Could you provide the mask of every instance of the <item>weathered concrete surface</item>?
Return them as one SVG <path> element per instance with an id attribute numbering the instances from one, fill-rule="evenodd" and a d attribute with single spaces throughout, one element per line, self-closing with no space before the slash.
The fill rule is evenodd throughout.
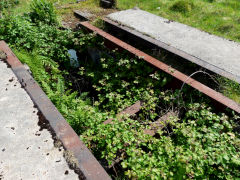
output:
<path id="1" fill-rule="evenodd" d="M 74 171 L 69 168 L 63 156 L 63 149 L 54 147 L 52 137 L 49 131 L 44 128 L 41 132 L 38 123 L 39 119 L 37 115 L 38 110 L 33 107 L 33 103 L 23 88 L 22 90 L 20 84 L 10 68 L 7 68 L 7 65 L 0 60 L 0 179 L 21 179 L 25 180 L 30 179 L 56 180 L 65 179 L 78 179 L 78 175 L 74 173 Z"/>
<path id="2" fill-rule="evenodd" d="M 200 60 L 210 64 L 214 68 L 218 68 L 222 70 L 230 73 L 239 78 L 233 79 L 239 82 L 240 72 L 240 44 L 235 42 L 224 39 L 207 33 L 180 23 L 169 21 L 169 20 L 138 9 L 132 9 L 118 12 L 108 15 L 108 18 L 119 23 L 119 24 L 127 26 L 143 34 L 146 34 L 153 38 L 195 57 L 200 59 Z"/>

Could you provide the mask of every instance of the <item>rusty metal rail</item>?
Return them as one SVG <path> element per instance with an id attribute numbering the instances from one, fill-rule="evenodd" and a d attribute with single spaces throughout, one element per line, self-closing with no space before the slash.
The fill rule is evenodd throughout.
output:
<path id="1" fill-rule="evenodd" d="M 109 19 L 110 18 L 103 18 L 104 23 L 112 28 L 117 29 L 117 31 L 123 32 L 125 34 L 130 37 L 134 37 L 140 41 L 144 42 L 142 43 L 144 44 L 148 44 L 165 50 L 186 60 L 190 62 L 192 62 L 198 65 L 215 73 L 220 75 L 237 82 L 240 83 L 240 76 L 234 75 L 233 73 L 223 70 L 223 69 L 209 63 L 200 58 L 198 58 L 194 56 L 176 48 L 172 46 L 161 41 L 155 39 L 139 32 L 126 26 L 119 24 L 119 23 Z"/>
<path id="2" fill-rule="evenodd" d="M 56 138 L 62 142 L 63 146 L 67 152 L 71 154 L 77 161 L 75 165 L 77 170 L 79 171 L 80 177 L 81 179 L 96 180 L 109 180 L 111 179 L 107 173 L 93 155 L 89 150 L 79 138 L 79 137 L 56 108 L 33 78 L 24 67 L 23 65 L 14 54 L 4 41 L 0 41 L 0 50 L 4 51 L 7 55 L 6 63 L 10 66 L 14 73 L 18 78 L 19 81 L 29 95 L 36 106 L 42 114 L 42 118 L 49 123 L 51 129 L 56 136 Z"/>
<path id="3" fill-rule="evenodd" d="M 177 113 L 172 111 L 169 111 L 169 112 L 165 114 L 159 118 L 155 121 L 151 123 L 150 124 L 150 129 L 146 129 L 145 128 L 144 133 L 149 135 L 151 136 L 154 136 L 158 130 L 163 128 L 168 120 L 172 117 L 178 117 Z M 133 116 L 135 115 L 141 110 L 142 106 L 140 101 L 137 101 L 136 103 L 128 107 L 119 113 L 118 113 L 116 117 L 117 117 L 118 121 L 123 121 L 123 119 L 121 119 L 121 115 L 128 114 L 126 115 Z M 114 118 L 111 118 L 103 122 L 103 124 L 108 124 L 112 123 L 113 119 Z"/>
<path id="4" fill-rule="evenodd" d="M 123 49 L 140 58 L 144 60 L 152 65 L 157 68 L 169 74 L 179 80 L 183 83 L 185 83 L 196 89 L 209 97 L 219 105 L 222 105 L 235 111 L 240 114 L 240 106 L 239 104 L 220 93 L 216 91 L 186 75 L 171 67 L 157 59 L 143 52 L 124 42 L 117 38 L 98 28 L 90 24 L 90 23 L 86 21 L 84 22 L 80 22 L 80 25 L 89 30 L 96 33 L 104 38 L 108 41 L 121 49 Z"/>
<path id="5" fill-rule="evenodd" d="M 142 102 L 138 101 L 136 103 L 129 107 L 128 107 L 122 111 L 118 114 L 117 115 L 118 118 L 120 115 L 127 114 L 131 116 L 132 115 L 134 115 L 139 112 L 142 106 L 141 107 L 141 103 Z M 112 122 L 113 119 L 112 118 L 105 121 L 104 120 L 104 124 L 108 124 Z"/>
<path id="6" fill-rule="evenodd" d="M 172 111 L 170 111 L 168 112 L 162 116 L 157 120 L 151 123 L 150 125 L 150 129 L 146 129 L 145 128 L 144 133 L 149 135 L 151 136 L 154 136 L 157 132 L 159 130 L 164 128 L 168 122 L 168 120 L 172 119 L 170 118 L 178 117 L 177 113 Z"/>

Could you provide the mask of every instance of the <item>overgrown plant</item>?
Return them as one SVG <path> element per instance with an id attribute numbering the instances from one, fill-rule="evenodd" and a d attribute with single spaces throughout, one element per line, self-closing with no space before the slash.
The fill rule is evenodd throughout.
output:
<path id="1" fill-rule="evenodd" d="M 191 12 L 194 7 L 195 7 L 193 2 L 190 0 L 179 0 L 175 2 L 174 3 L 170 8 L 170 10 L 186 14 L 186 13 Z"/>
<path id="2" fill-rule="evenodd" d="M 1 0 L 0 3 L 0 14 L 1 16 L 1 11 L 3 11 L 3 9 L 7 9 L 16 5 L 19 3 L 19 0 Z"/>
<path id="3" fill-rule="evenodd" d="M 37 26 L 28 16 L 21 17 L 23 16 L 12 16 L 4 15 L 4 18 L 0 19 L 0 38 L 6 41 L 16 48 L 22 48 L 31 51 L 36 48 L 40 55 L 44 55 L 51 59 L 58 61 L 65 61 L 68 57 L 67 49 L 71 44 L 71 35 L 70 31 L 64 30 L 59 30 L 56 26 L 52 26 L 39 22 Z"/>
<path id="4" fill-rule="evenodd" d="M 30 17 L 34 23 L 43 22 L 49 25 L 57 25 L 58 23 L 58 21 L 55 9 L 52 2 L 51 1 L 43 0 L 32 0 L 31 6 L 31 10 Z"/>

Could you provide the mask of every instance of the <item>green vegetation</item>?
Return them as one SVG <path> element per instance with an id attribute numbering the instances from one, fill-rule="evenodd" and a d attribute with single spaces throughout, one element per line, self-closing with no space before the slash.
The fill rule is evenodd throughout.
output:
<path id="1" fill-rule="evenodd" d="M 142 95 L 148 95 L 150 90 L 153 96 L 159 94 L 160 90 L 171 78 L 163 72 L 156 71 L 145 62 L 138 59 L 129 58 L 119 54 L 115 52 L 115 57 L 110 57 L 107 55 L 102 54 L 100 65 L 96 71 L 96 64 L 82 64 L 80 75 L 86 75 L 88 80 L 93 83 L 93 86 L 98 94 L 98 101 L 94 104 L 102 107 L 102 108 L 115 113 L 135 103 L 137 100 L 142 99 Z M 156 92 L 153 91 L 157 88 Z M 118 60 L 116 63 L 116 59 Z"/>
<path id="2" fill-rule="evenodd" d="M 165 85 L 171 81 L 171 77 L 149 66 L 140 57 L 131 57 L 126 53 L 120 54 L 114 51 L 107 50 L 103 45 L 103 41 L 93 34 L 86 35 L 81 32 L 74 32 L 70 30 L 62 30 L 57 22 L 56 13 L 51 4 L 46 1 L 34 0 L 30 13 L 19 16 L 4 14 L 0 22 L 0 40 L 5 40 L 13 49 L 18 58 L 24 63 L 29 65 L 34 77 L 54 104 L 99 160 L 107 160 L 109 165 L 117 159 L 121 160 L 121 168 L 116 170 L 116 174 L 112 174 L 113 178 L 124 179 L 234 179 L 240 178 L 240 150 L 239 117 L 233 113 L 225 114 L 216 112 L 204 95 L 186 86 L 181 90 L 172 91 L 164 89 Z M 144 133 L 144 130 L 149 129 L 149 124 L 170 110 L 176 112 L 180 115 L 176 117 L 170 117 L 162 124 L 164 128 L 157 130 L 157 135 L 153 137 Z M 139 114 L 133 117 L 124 116 L 116 117 L 117 113 L 139 100 L 142 102 L 142 108 Z M 67 50 L 71 48 L 76 49 L 80 55 L 79 68 L 72 68 Z M 98 60 L 89 58 L 88 53 L 91 49 L 99 49 L 101 58 Z M 193 5 L 183 13 L 188 14 L 197 7 Z M 102 123 L 112 117 L 114 122 L 106 125 Z M 185 5 L 177 10 L 180 14 Z M 177 9 L 172 5 L 171 8 Z"/>
<path id="3" fill-rule="evenodd" d="M 57 18 L 53 4 L 50 2 L 42 0 L 33 0 L 32 4 L 31 5 L 31 10 L 30 17 L 33 23 L 36 23 L 38 21 L 43 22 L 50 25 L 54 25 L 58 23 Z"/>
<path id="4" fill-rule="evenodd" d="M 19 2 L 19 0 L 1 0 L 0 3 L 0 12 L 4 9 L 13 7 L 14 6 L 18 4 Z"/>
<path id="5" fill-rule="evenodd" d="M 226 78 L 220 77 L 218 77 L 217 80 L 219 83 L 220 92 L 221 92 L 226 96 L 232 99 L 238 103 L 240 104 L 240 84 L 236 82 L 230 80 Z"/>
<path id="6" fill-rule="evenodd" d="M 107 14 L 113 11 L 114 10 L 107 10 L 103 9 L 100 7 L 99 6 L 98 0 L 92 0 L 82 1 L 79 3 L 76 2 L 76 0 L 48 0 L 47 3 L 53 3 L 57 14 L 59 17 L 60 18 L 64 20 L 68 20 L 72 21 L 74 20 L 73 15 L 73 10 L 82 10 L 90 12 L 96 14 L 97 16 L 101 16 L 102 15 Z M 17 6 L 14 6 L 9 9 L 8 7 L 8 11 L 11 11 L 11 14 L 19 15 L 22 14 L 27 13 L 31 11 L 31 4 L 32 0 L 19 0 L 19 2 Z M 36 2 L 41 2 L 40 0 Z M 10 0 L 5 0 L 8 1 Z"/>
<path id="7" fill-rule="evenodd" d="M 170 8 L 170 10 L 185 14 L 191 12 L 194 8 L 195 7 L 193 2 L 184 0 L 179 0 L 181 1 L 176 1 Z"/>

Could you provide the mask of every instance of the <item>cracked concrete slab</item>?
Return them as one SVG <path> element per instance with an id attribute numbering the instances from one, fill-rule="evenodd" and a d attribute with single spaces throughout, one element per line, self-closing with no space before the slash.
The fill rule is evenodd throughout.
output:
<path id="1" fill-rule="evenodd" d="M 4 62 L 0 60 L 0 179 L 25 179 L 23 180 L 32 179 L 55 180 L 68 179 L 78 179 L 78 174 L 69 168 L 67 163 L 63 156 L 64 151 L 62 147 L 55 148 L 51 133 L 46 129 L 40 130 L 39 122 L 38 111 L 34 106 L 33 102 L 17 80 L 17 78 L 12 71 Z"/>
<path id="2" fill-rule="evenodd" d="M 142 10 L 136 9 L 128 9 L 130 10 L 121 11 L 113 13 L 107 16 L 110 19 L 122 25 L 126 26 L 152 38 L 162 42 L 165 44 L 175 48 L 192 56 L 199 59 L 195 62 L 200 65 L 204 64 L 211 70 L 218 73 L 220 70 L 222 75 L 225 75 L 225 72 L 230 74 L 231 78 L 236 81 L 240 82 L 240 75 L 239 71 L 240 67 L 240 44 L 217 36 L 215 36 L 192 27 L 160 17 Z"/>

